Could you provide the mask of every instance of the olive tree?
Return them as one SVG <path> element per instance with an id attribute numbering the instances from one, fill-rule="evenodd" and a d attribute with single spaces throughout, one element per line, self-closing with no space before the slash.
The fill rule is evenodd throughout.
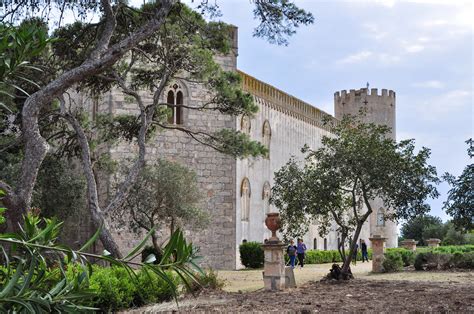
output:
<path id="1" fill-rule="evenodd" d="M 151 235 L 153 244 L 156 251 L 160 251 L 158 231 L 168 232 L 171 236 L 177 229 L 185 226 L 193 228 L 202 228 L 208 221 L 207 213 L 199 208 L 199 201 L 203 198 L 198 186 L 195 172 L 176 162 L 160 159 L 154 164 L 145 166 L 122 207 L 113 213 L 114 220 L 121 225 L 128 224 L 129 229 L 137 234 L 154 230 Z"/>
<path id="2" fill-rule="evenodd" d="M 385 218 L 397 220 L 427 213 L 431 208 L 424 201 L 429 197 L 437 197 L 438 193 L 435 186 L 439 181 L 435 168 L 427 163 L 430 153 L 429 149 L 423 148 L 416 152 L 413 139 L 397 142 L 387 137 L 390 129 L 385 126 L 363 123 L 356 118 L 347 116 L 339 123 L 331 125 L 332 136 L 323 136 L 321 148 L 313 150 L 307 147 L 302 150 L 306 155 L 304 162 L 300 163 L 293 159 L 275 173 L 275 183 L 272 189 L 272 202 L 279 208 L 285 233 L 294 236 L 305 234 L 311 222 L 318 222 L 321 234 L 327 232 L 332 222 L 336 222 L 337 230 L 341 236 L 339 250 L 343 260 L 342 275 L 345 279 L 350 277 L 350 263 L 363 225 L 374 211 L 370 201 L 379 197 L 390 211 Z M 345 254 L 344 243 L 348 239 L 351 254 Z"/>

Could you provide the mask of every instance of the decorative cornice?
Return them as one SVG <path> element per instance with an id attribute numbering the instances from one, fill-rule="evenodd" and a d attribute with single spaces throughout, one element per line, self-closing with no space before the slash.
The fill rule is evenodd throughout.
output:
<path id="1" fill-rule="evenodd" d="M 261 81 L 239 70 L 237 70 L 242 79 L 242 87 L 244 91 L 249 93 L 262 99 L 264 104 L 269 106 L 271 108 L 323 129 L 330 131 L 330 126 L 323 124 L 323 117 L 329 117 L 331 122 L 337 124 L 338 120 L 331 115 L 301 100 L 282 91 L 275 87 Z"/>

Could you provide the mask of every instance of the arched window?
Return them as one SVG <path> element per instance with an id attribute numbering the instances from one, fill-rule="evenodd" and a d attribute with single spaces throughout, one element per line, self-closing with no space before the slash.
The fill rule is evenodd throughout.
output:
<path id="1" fill-rule="evenodd" d="M 244 178 L 241 184 L 241 220 L 244 221 L 248 221 L 249 219 L 250 207 L 250 198 L 251 194 L 250 185 L 248 178 Z"/>
<path id="2" fill-rule="evenodd" d="M 263 139 L 262 143 L 268 150 L 270 149 L 271 135 L 271 129 L 270 124 L 268 120 L 265 120 L 263 126 L 262 133 Z"/>
<path id="3" fill-rule="evenodd" d="M 327 238 L 324 238 L 324 250 L 327 250 Z"/>
<path id="4" fill-rule="evenodd" d="M 250 134 L 251 126 L 251 124 L 249 116 L 245 115 L 243 115 L 241 119 L 241 130 L 243 133 Z"/>
<path id="5" fill-rule="evenodd" d="M 264 213 L 266 214 L 270 212 L 270 203 L 271 189 L 270 185 L 268 181 L 266 181 L 263 186 L 262 194 L 263 206 Z"/>
<path id="6" fill-rule="evenodd" d="M 168 124 L 183 124 L 183 93 L 181 89 L 181 86 L 176 83 L 174 83 L 171 87 L 167 94 L 167 103 L 170 110 L 171 114 L 168 118 Z"/>
<path id="7" fill-rule="evenodd" d="M 383 209 L 381 208 L 379 208 L 377 212 L 377 218 L 376 216 L 377 221 L 376 225 L 379 226 L 385 226 L 385 219 L 384 214 L 385 214 Z"/>
<path id="8" fill-rule="evenodd" d="M 317 248 L 317 238 L 314 238 L 313 243 L 313 249 L 316 250 Z"/>

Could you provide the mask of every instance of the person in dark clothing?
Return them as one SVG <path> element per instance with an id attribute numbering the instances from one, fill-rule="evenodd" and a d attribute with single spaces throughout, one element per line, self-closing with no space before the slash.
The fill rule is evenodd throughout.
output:
<path id="1" fill-rule="evenodd" d="M 361 240 L 361 248 L 362 258 L 362 262 L 369 261 L 368 258 L 368 254 L 367 243 L 366 245 L 365 240 Z"/>
<path id="2" fill-rule="evenodd" d="M 297 255 L 299 263 L 301 267 L 301 269 L 304 265 L 305 253 L 307 249 L 305 244 L 303 243 L 303 239 L 299 238 L 301 239 L 298 239 L 297 250 Z"/>
<path id="3" fill-rule="evenodd" d="M 353 251 L 353 256 L 352 261 L 355 266 L 357 261 L 358 248 L 359 246 L 356 242 L 354 253 Z"/>
<path id="4" fill-rule="evenodd" d="M 290 240 L 290 244 L 287 248 L 287 254 L 289 257 L 290 261 L 290 265 L 293 270 L 295 266 L 295 264 L 297 248 L 294 244 L 294 240 Z"/>

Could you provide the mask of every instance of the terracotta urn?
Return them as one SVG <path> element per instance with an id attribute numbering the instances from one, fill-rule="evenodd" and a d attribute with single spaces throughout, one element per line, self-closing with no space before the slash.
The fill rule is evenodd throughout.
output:
<path id="1" fill-rule="evenodd" d="M 281 228 L 281 220 L 279 214 L 280 213 L 268 213 L 267 216 L 266 220 L 265 218 L 265 223 L 268 229 L 272 231 L 272 235 L 270 239 L 271 240 L 276 241 L 274 240 L 278 241 L 277 234 L 276 236 L 276 231 Z"/>

